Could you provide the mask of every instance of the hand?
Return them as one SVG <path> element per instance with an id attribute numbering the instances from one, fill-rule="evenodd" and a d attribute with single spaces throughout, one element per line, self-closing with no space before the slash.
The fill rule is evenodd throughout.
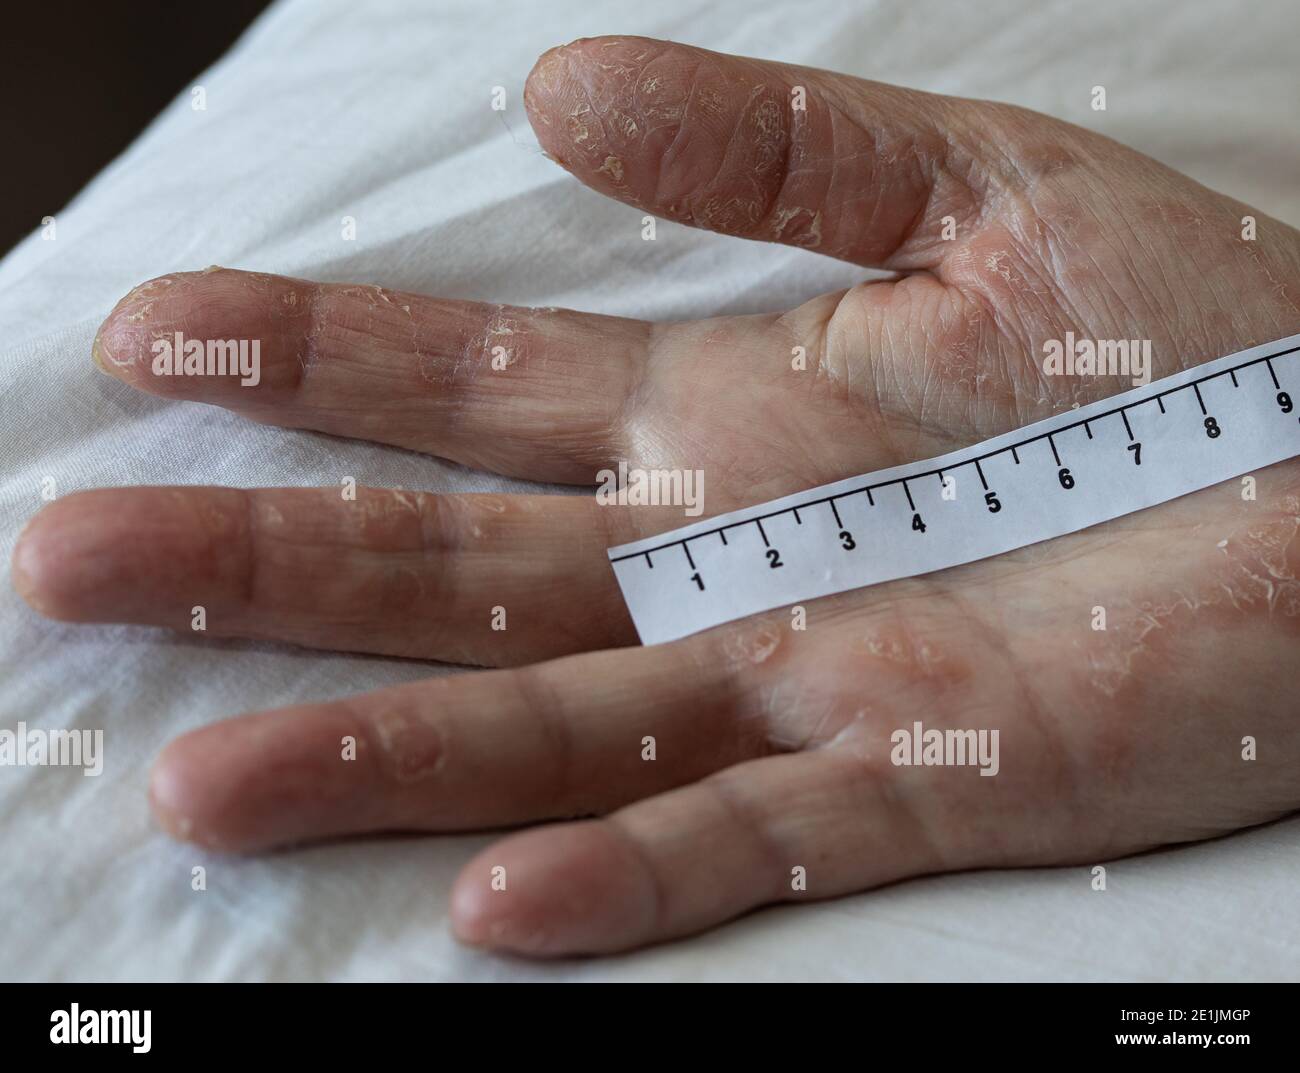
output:
<path id="1" fill-rule="evenodd" d="M 455 929 L 463 941 L 536 956 L 613 951 L 699 931 L 764 903 L 836 896 L 919 874 L 969 868 L 1085 864 L 1263 822 L 1300 806 L 1300 729 L 1290 680 L 1300 634 L 1300 466 L 1292 461 L 1257 474 L 1258 500 L 1244 501 L 1235 482 L 1011 555 L 810 603 L 802 633 L 783 609 L 663 646 L 637 648 L 605 548 L 683 524 L 681 509 L 600 506 L 589 496 L 432 495 L 378 490 L 169 488 L 112 489 L 69 496 L 38 515 L 14 552 L 14 583 L 35 609 L 59 619 L 189 626 L 190 608 L 205 605 L 208 633 L 511 668 L 453 676 L 337 701 L 245 715 L 180 737 L 163 752 L 152 774 L 152 805 L 167 831 L 216 850 L 251 851 L 317 838 L 396 830 L 447 831 L 566 819 L 504 838 L 467 865 L 452 894 Z M 225 270 L 170 275 L 131 291 L 102 326 L 95 354 L 108 373 L 151 393 L 218 404 L 258 421 L 389 443 L 517 477 L 591 485 L 604 467 L 705 469 L 708 515 L 952 449 L 1131 386 L 1125 378 L 1044 377 L 1040 357 L 1049 338 L 1152 339 L 1155 377 L 1300 330 L 1300 233 L 1098 135 L 1011 106 L 954 99 L 644 39 L 596 38 L 547 52 L 530 75 L 525 103 L 547 153 L 591 187 L 655 215 L 741 237 L 789 243 L 896 274 L 779 313 L 660 325 L 566 311 L 501 307 Z M 928 728 L 998 729 L 1001 770 L 893 765 L 890 734 L 919 720 Z M 260 339 L 262 379 L 153 375 L 151 342 L 181 329 L 189 339 Z M 1257 218 L 1257 239 L 1241 238 L 1246 214 Z M 806 347 L 807 369 L 791 368 L 794 346 Z M 493 607 L 506 608 L 508 629 L 493 630 Z M 1093 630 L 1093 607 L 1106 608 L 1107 630 Z M 1258 759 L 1243 760 L 1244 736 L 1257 740 Z"/>

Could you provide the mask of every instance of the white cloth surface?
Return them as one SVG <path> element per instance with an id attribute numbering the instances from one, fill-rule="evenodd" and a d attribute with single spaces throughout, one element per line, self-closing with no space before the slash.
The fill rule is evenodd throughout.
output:
<path id="1" fill-rule="evenodd" d="M 640 213 L 587 191 L 540 154 L 521 107 L 522 82 L 540 51 L 583 35 L 634 33 L 832 69 L 939 92 L 1014 101 L 1101 130 L 1293 225 L 1300 222 L 1297 74 L 1290 51 L 1300 34 L 1300 9 L 1293 3 L 1068 3 L 618 2 L 555 0 L 545 3 L 283 1 L 264 15 L 226 57 L 194 81 L 206 91 L 206 110 L 196 112 L 186 91 L 57 218 L 57 238 L 29 237 L 0 266 L 0 552 L 6 559 L 50 476 L 60 495 L 91 487 L 135 484 L 334 485 L 347 473 L 368 484 L 434 490 L 512 490 L 526 485 L 382 447 L 255 425 L 214 408 L 150 399 L 97 372 L 88 357 L 96 325 L 130 286 L 167 272 L 216 264 L 467 298 L 662 319 L 784 308 L 865 274 L 808 252 L 741 242 L 661 222 L 656 242 L 640 241 Z M 0 977 L 24 979 L 1095 979 L 1298 978 L 1300 965 L 1300 819 L 1109 865 L 1108 890 L 1093 892 L 1088 867 L 928 878 L 837 901 L 764 911 L 695 939 L 615 958 L 535 965 L 458 948 L 445 927 L 451 881 L 485 837 L 374 839 L 252 859 L 216 857 L 169 841 L 151 826 L 144 792 L 150 759 L 176 733 L 243 710 L 348 694 L 439 672 L 428 665 L 240 642 L 206 642 L 142 628 L 64 626 L 43 620 L 0 585 L 0 727 L 104 728 L 106 764 L 98 779 L 67 768 L 0 768 Z M 1092 86 L 1107 87 L 1108 111 L 1089 109 Z M 508 91 L 504 117 L 488 106 L 495 85 Z M 193 866 L 207 867 L 207 891 L 191 891 Z M 356 218 L 356 241 L 341 239 L 343 216 Z"/>

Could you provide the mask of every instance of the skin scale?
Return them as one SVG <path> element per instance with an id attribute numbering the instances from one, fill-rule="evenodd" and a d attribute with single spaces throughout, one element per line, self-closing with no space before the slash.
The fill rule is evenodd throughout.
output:
<path id="1" fill-rule="evenodd" d="M 810 603 L 803 632 L 782 609 L 667 645 L 638 649 L 604 550 L 682 524 L 679 509 L 599 507 L 590 497 L 439 496 L 361 488 L 350 502 L 333 489 L 119 489 L 68 496 L 39 513 L 14 551 L 13 583 L 38 612 L 73 621 L 126 621 L 188 629 L 191 606 L 206 605 L 209 632 L 502 668 L 219 722 L 172 742 L 154 766 L 150 797 L 163 828 L 208 847 L 246 852 L 339 835 L 392 830 L 446 831 L 564 820 L 511 834 L 468 863 L 452 895 L 454 928 L 465 942 L 535 956 L 611 952 L 696 932 L 766 903 L 838 896 L 919 874 L 983 867 L 1082 866 L 1164 844 L 1207 838 L 1278 817 L 1300 806 L 1300 732 L 1279 669 L 1294 665 L 1300 616 L 1300 470 L 1291 462 L 1257 472 L 1258 498 L 1244 501 L 1237 482 L 996 559 Z M 643 212 L 745 238 L 786 242 L 895 274 L 779 313 L 660 325 L 562 310 L 532 310 L 218 269 L 160 277 L 127 294 L 103 325 L 94 352 L 103 370 L 142 391 L 222 405 L 260 422 L 376 440 L 517 476 L 590 485 L 605 467 L 705 469 L 708 515 L 970 444 L 1125 388 L 1100 378 L 1045 377 L 1037 360 L 1046 338 L 1151 339 L 1154 378 L 1300 330 L 1300 234 L 1109 139 L 1011 106 L 939 97 L 836 75 L 637 38 L 595 38 L 546 52 L 529 77 L 525 104 L 543 149 L 584 183 Z M 261 383 L 151 375 L 150 340 L 182 328 L 188 338 L 260 338 Z M 919 720 L 929 729 L 998 728 L 1000 773 L 890 763 L 890 734 Z M 494 606 L 509 608 L 509 629 L 490 629 Z M 1256 760 L 1242 760 L 1244 737 L 1261 743 Z M 807 368 L 791 369 L 793 346 L 806 347 Z M 356 760 L 340 761 L 343 739 L 356 738 Z"/>

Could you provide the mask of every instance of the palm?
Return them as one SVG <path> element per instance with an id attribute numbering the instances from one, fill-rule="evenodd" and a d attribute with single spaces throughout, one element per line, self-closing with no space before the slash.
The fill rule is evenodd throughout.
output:
<path id="1" fill-rule="evenodd" d="M 209 606 L 209 631 L 488 665 L 529 665 L 223 723 L 175 742 L 155 775 L 155 805 L 171 830 L 218 848 L 255 848 L 312 837 L 396 828 L 444 830 L 600 813 L 605 818 L 531 830 L 488 849 L 461 877 L 455 913 L 466 939 L 533 953 L 608 950 L 689 932 L 773 899 L 824 897 L 931 870 L 1084 861 L 1260 822 L 1297 805 L 1282 774 L 1300 743 L 1265 669 L 1289 658 L 1300 613 L 1300 472 L 1276 466 L 1248 511 L 1231 485 L 994 560 L 812 603 L 804 631 L 776 611 L 662 647 L 613 651 L 634 638 L 603 549 L 681 523 L 680 510 L 602 507 L 583 497 L 415 496 L 366 490 L 351 504 L 333 491 L 140 490 L 127 498 L 74 497 L 43 514 L 16 553 L 16 576 L 35 605 L 57 616 L 185 624 L 192 603 Z M 657 326 L 570 313 L 504 309 L 226 272 L 181 276 L 134 291 L 109 320 L 100 341 L 110 370 L 151 391 L 202 397 L 279 424 L 371 438 L 526 477 L 588 484 L 603 466 L 704 468 L 708 514 L 960 446 L 1123 388 L 1127 382 L 1042 376 L 1040 342 L 1064 335 L 1152 339 L 1156 377 L 1300 328 L 1294 291 L 1300 238 L 1271 220 L 1256 244 L 1239 241 L 1243 208 L 1119 146 L 1036 116 L 648 43 L 596 41 L 547 54 L 530 82 L 533 121 L 549 151 L 593 186 L 661 214 L 744 235 L 798 242 L 905 275 L 819 298 L 787 314 Z M 810 128 L 786 134 L 785 156 L 758 151 L 719 169 L 691 166 L 690 119 L 653 96 L 674 80 L 732 91 L 738 130 L 767 92 L 779 102 L 794 81 L 811 86 Z M 266 384 L 252 392 L 151 377 L 144 355 L 152 333 L 184 323 L 190 335 L 268 338 Z M 998 728 L 1003 759 L 997 779 L 966 769 L 893 766 L 889 735 L 920 720 L 929 728 Z M 628 144 L 618 96 L 593 90 L 582 52 L 611 49 L 638 90 L 642 119 L 661 113 L 680 136 Z M 108 549 L 115 536 L 144 533 L 168 547 L 148 574 Z M 863 196 L 830 195 L 839 159 L 866 159 Z M 681 196 L 660 160 L 668 144 L 682 173 L 715 176 L 700 196 Z M 1277 743 L 1252 769 L 1239 756 L 1244 735 Z M 826 179 L 816 213 L 795 195 L 820 166 Z M 361 742 L 356 760 L 339 762 L 339 741 Z M 489 887 L 496 864 L 510 874 L 506 892 Z M 904 105 L 906 125 L 873 127 Z M 1107 631 L 1090 628 L 1096 606 L 1107 608 Z M 496 607 L 510 614 L 507 630 L 491 628 Z"/>

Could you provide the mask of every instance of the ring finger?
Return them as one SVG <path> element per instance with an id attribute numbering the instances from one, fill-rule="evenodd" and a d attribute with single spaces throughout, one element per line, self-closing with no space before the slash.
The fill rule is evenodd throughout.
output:
<path id="1" fill-rule="evenodd" d="M 591 496 L 436 495 L 358 487 L 353 501 L 334 489 L 257 489 L 175 487 L 104 489 L 71 495 L 49 506 L 30 523 L 14 551 L 14 584 L 32 607 L 53 618 L 81 622 L 125 622 L 191 630 L 199 607 L 207 634 L 288 641 L 313 647 L 487 665 L 516 664 L 573 652 L 635 643 L 635 634 L 604 549 L 681 522 L 681 509 L 601 505 Z"/>

